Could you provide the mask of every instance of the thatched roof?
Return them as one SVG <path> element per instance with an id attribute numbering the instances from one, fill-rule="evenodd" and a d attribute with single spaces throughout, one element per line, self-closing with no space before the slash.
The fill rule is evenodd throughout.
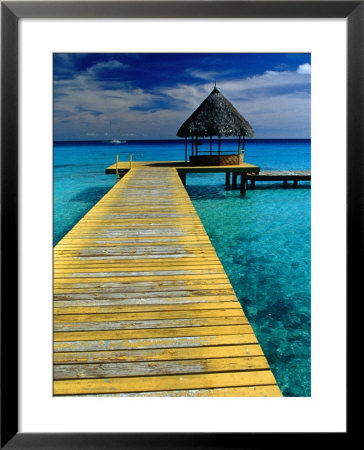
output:
<path id="1" fill-rule="evenodd" d="M 248 122 L 222 94 L 219 90 L 215 87 L 208 97 L 206 98 L 196 110 L 183 124 L 177 132 L 177 136 L 182 137 L 197 136 L 201 137 L 208 136 L 243 136 L 251 137 L 254 135 L 254 131 Z"/>

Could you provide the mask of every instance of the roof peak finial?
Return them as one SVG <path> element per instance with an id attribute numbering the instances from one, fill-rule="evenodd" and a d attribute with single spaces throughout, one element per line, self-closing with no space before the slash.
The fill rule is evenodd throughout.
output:
<path id="1" fill-rule="evenodd" d="M 216 80 L 215 80 L 214 84 L 213 93 L 215 91 L 219 92 L 219 91 L 216 85 Z"/>

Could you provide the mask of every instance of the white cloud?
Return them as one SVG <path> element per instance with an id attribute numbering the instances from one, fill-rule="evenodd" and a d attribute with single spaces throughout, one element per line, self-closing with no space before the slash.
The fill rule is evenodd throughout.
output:
<path id="1" fill-rule="evenodd" d="M 272 91 L 283 88 L 291 90 L 295 89 L 299 90 L 304 88 L 310 86 L 310 81 L 309 77 L 302 77 L 298 72 L 290 71 L 267 71 L 262 74 L 249 77 L 243 79 L 239 79 L 220 84 L 221 91 L 229 98 L 234 98 L 240 95 L 246 97 L 250 95 L 259 96 L 260 94 L 266 96 L 268 91 Z M 254 94 L 253 94 L 248 91 L 254 91 Z"/>
<path id="2" fill-rule="evenodd" d="M 97 74 L 99 72 L 103 70 L 110 70 L 117 69 L 126 68 L 129 66 L 117 60 L 109 60 L 111 61 L 106 61 L 98 63 L 95 64 L 87 69 L 86 69 L 85 73 L 89 75 Z"/>
<path id="3" fill-rule="evenodd" d="M 186 72 L 191 76 L 195 78 L 207 80 L 214 80 L 216 76 L 220 76 L 222 75 L 215 72 L 209 72 L 203 71 L 196 69 L 187 69 Z"/>
<path id="4" fill-rule="evenodd" d="M 225 76 L 229 76 L 231 75 L 231 71 L 227 70 L 221 71 L 214 70 L 216 71 L 205 71 L 197 69 L 189 68 L 185 70 L 189 75 L 195 78 L 204 80 L 209 81 L 213 85 L 215 81 L 215 80 L 220 79 Z"/>
<path id="5" fill-rule="evenodd" d="M 309 63 L 305 63 L 305 64 L 300 65 L 297 70 L 297 73 L 302 74 L 311 74 L 311 65 Z"/>

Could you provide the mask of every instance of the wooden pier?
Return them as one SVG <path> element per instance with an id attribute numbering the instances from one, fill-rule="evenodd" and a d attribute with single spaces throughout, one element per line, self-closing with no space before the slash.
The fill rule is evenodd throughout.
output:
<path id="1" fill-rule="evenodd" d="M 298 170 L 294 171 L 290 170 L 281 170 L 277 171 L 261 171 L 257 174 L 249 173 L 247 176 L 247 181 L 250 181 L 251 188 L 254 188 L 256 182 L 265 181 L 283 181 L 283 187 L 288 187 L 288 181 L 292 181 L 293 186 L 297 187 L 299 181 L 311 181 L 311 171 Z"/>
<path id="2" fill-rule="evenodd" d="M 282 395 L 261 348 L 178 174 L 175 167 L 149 166 L 136 164 L 84 217 L 54 248 L 54 395 L 179 396 L 278 396 Z"/>
<path id="3" fill-rule="evenodd" d="M 106 174 L 116 174 L 122 176 L 129 171 L 131 167 L 135 168 L 147 167 L 154 168 L 158 167 L 163 168 L 172 168 L 176 169 L 181 179 L 184 186 L 186 185 L 186 175 L 189 173 L 226 173 L 226 185 L 230 187 L 230 174 L 232 174 L 232 188 L 237 189 L 237 180 L 240 175 L 240 191 L 242 195 L 244 195 L 247 187 L 247 178 L 248 174 L 254 175 L 252 174 L 258 175 L 260 171 L 260 167 L 247 163 L 242 163 L 238 165 L 228 165 L 200 166 L 180 161 L 168 161 L 130 162 L 118 162 L 108 167 L 105 171 Z"/>
<path id="4" fill-rule="evenodd" d="M 288 187 L 288 182 L 292 182 L 293 187 L 297 187 L 299 181 L 311 181 L 311 171 L 301 170 L 287 170 L 261 171 L 259 167 L 248 163 L 243 163 L 239 165 L 217 166 L 196 166 L 180 161 L 160 162 L 118 162 L 117 169 L 115 164 L 108 167 L 105 172 L 107 174 L 116 174 L 116 169 L 121 177 L 129 171 L 131 167 L 172 167 L 177 170 L 184 185 L 186 185 L 186 174 L 191 173 L 225 173 L 225 183 L 227 188 L 236 189 L 240 188 L 240 192 L 244 195 L 249 185 L 253 190 L 257 182 L 277 182 L 282 181 L 284 189 Z"/>

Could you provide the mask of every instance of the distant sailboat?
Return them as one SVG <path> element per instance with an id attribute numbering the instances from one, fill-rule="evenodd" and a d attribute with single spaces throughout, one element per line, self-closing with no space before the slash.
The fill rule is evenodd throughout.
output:
<path id="1" fill-rule="evenodd" d="M 119 139 L 115 138 L 117 139 L 111 139 L 109 142 L 109 143 L 114 144 L 122 144 L 128 142 L 125 140 Z M 112 136 L 111 127 L 111 120 L 110 123 L 110 137 Z"/>
<path id="2" fill-rule="evenodd" d="M 114 139 L 110 141 L 110 143 L 115 144 L 120 144 L 128 142 L 125 140 Z"/>

